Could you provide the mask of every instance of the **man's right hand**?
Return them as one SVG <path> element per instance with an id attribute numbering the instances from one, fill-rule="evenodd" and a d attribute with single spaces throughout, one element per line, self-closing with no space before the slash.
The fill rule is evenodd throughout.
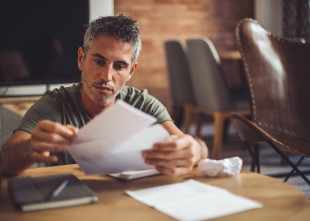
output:
<path id="1" fill-rule="evenodd" d="M 69 125 L 63 125 L 47 120 L 43 120 L 38 123 L 36 127 L 31 136 L 29 143 L 31 150 L 31 158 L 33 162 L 52 163 L 57 163 L 57 156 L 50 156 L 49 152 L 63 152 L 68 151 L 69 145 L 74 139 L 78 130 L 78 129 Z"/>
<path id="2" fill-rule="evenodd" d="M 20 173 L 24 170 L 31 166 L 34 162 L 45 163 L 57 163 L 57 157 L 50 155 L 50 152 L 63 152 L 68 151 L 69 144 L 73 141 L 77 133 L 78 129 L 69 125 L 63 125 L 47 120 L 43 120 L 38 123 L 32 134 L 22 130 L 17 130 L 7 142 L 3 145 L 1 149 L 2 153 L 2 170 L 5 175 L 16 175 Z"/>

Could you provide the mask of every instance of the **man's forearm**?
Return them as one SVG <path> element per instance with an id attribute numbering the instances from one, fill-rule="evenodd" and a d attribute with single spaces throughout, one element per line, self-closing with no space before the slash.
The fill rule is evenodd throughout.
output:
<path id="1" fill-rule="evenodd" d="M 9 143 L 4 144 L 1 149 L 2 155 L 2 169 L 3 175 L 8 176 L 12 176 L 17 175 L 32 165 L 33 163 L 31 160 L 30 155 L 29 144 L 29 140 L 24 140 L 14 144 L 7 142 Z"/>

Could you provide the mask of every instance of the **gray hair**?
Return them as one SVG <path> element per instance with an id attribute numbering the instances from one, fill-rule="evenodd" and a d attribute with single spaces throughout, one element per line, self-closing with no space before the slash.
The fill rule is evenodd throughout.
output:
<path id="1" fill-rule="evenodd" d="M 84 41 L 83 48 L 85 56 L 90 46 L 92 46 L 96 38 L 99 34 L 103 34 L 107 35 L 112 36 L 118 39 L 131 44 L 132 46 L 132 64 L 134 64 L 137 60 L 142 47 L 140 33 L 138 24 L 136 20 L 132 18 L 127 17 L 121 13 L 120 15 L 116 16 L 99 17 L 98 19 L 92 21 L 88 26 L 84 36 Z"/>

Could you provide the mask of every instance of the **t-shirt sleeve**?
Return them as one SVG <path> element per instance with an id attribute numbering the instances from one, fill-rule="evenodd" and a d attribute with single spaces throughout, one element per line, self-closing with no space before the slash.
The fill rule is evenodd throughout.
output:
<path id="1" fill-rule="evenodd" d="M 49 120 L 57 122 L 61 121 L 58 119 L 61 115 L 57 114 L 59 111 L 59 103 L 50 95 L 48 94 L 44 96 L 33 105 L 26 113 L 21 122 L 19 126 L 15 131 L 18 130 L 23 130 L 29 133 L 32 133 L 39 121 L 44 120 Z"/>
<path id="2" fill-rule="evenodd" d="M 125 95 L 123 96 L 123 100 L 138 109 L 157 118 L 157 122 L 160 123 L 167 121 L 172 121 L 171 117 L 166 108 L 159 100 L 154 97 L 150 95 L 149 95 L 147 90 L 139 90 L 134 88 L 128 87 L 127 86 Z"/>
<path id="3" fill-rule="evenodd" d="M 167 121 L 172 121 L 171 117 L 166 108 L 160 101 L 150 95 L 148 95 L 148 96 L 145 107 L 141 110 L 143 111 L 147 113 L 148 113 L 156 118 L 157 118 L 157 122 L 160 123 Z"/>

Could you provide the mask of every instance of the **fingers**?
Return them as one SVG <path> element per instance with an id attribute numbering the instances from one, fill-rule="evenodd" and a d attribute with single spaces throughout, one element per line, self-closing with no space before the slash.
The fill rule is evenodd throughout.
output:
<path id="1" fill-rule="evenodd" d="M 32 135 L 32 137 L 38 140 L 43 140 L 48 142 L 57 143 L 69 143 L 71 139 L 75 136 L 76 132 L 73 129 L 73 127 L 64 126 L 58 123 L 46 120 L 44 120 L 39 122 Z"/>
<path id="2" fill-rule="evenodd" d="M 70 125 L 67 125 L 65 126 L 75 134 L 79 131 L 79 129 Z"/>
<path id="3" fill-rule="evenodd" d="M 183 168 L 185 167 L 172 168 L 160 166 L 155 166 L 155 169 L 162 173 L 166 175 L 171 175 L 173 176 L 185 174 L 189 173 L 193 168 L 194 167 L 189 167 Z"/>
<path id="4" fill-rule="evenodd" d="M 57 163 L 58 159 L 57 160 L 57 156 L 52 155 L 52 156 L 47 155 L 36 152 L 33 152 L 32 156 L 32 160 L 33 162 L 42 163 Z"/>
<path id="5" fill-rule="evenodd" d="M 150 165 L 154 165 L 170 167 L 191 167 L 195 164 L 194 159 L 193 157 L 175 158 L 160 158 L 156 156 L 156 158 L 154 157 L 147 157 L 149 158 L 145 159 L 145 163 Z"/>
<path id="6" fill-rule="evenodd" d="M 190 159 L 195 158 L 198 153 L 199 153 L 199 149 L 197 147 L 197 142 L 189 135 L 181 135 L 183 136 L 173 137 L 171 141 L 165 142 L 160 142 L 156 143 L 153 145 L 153 149 L 143 151 L 142 155 L 143 153 L 144 158 L 149 159 L 158 159 L 170 161 L 175 160 L 179 160 L 181 159 L 186 160 Z"/>
<path id="7" fill-rule="evenodd" d="M 192 170 L 194 166 L 197 162 L 200 157 L 200 152 L 199 145 L 196 140 L 195 140 L 189 135 L 182 135 L 178 136 L 174 136 L 171 141 L 165 142 L 160 142 L 153 145 L 153 149 L 149 150 L 142 151 L 142 156 L 144 157 L 145 163 L 150 165 L 154 165 L 157 170 L 165 174 L 170 175 L 178 175 L 182 174 L 187 173 Z"/>
<path id="8" fill-rule="evenodd" d="M 191 143 L 193 139 L 190 135 L 183 135 L 181 136 L 171 136 L 171 141 L 163 142 L 158 142 L 154 144 L 153 149 L 157 150 L 166 151 L 174 151 L 184 149 L 188 147 Z"/>
<path id="9" fill-rule="evenodd" d="M 147 163 L 152 164 L 156 161 L 158 164 L 163 165 L 166 163 L 169 166 L 186 166 L 189 164 L 193 164 L 194 162 L 194 158 L 195 154 L 194 149 L 190 148 L 186 148 L 178 150 L 170 151 L 163 150 L 165 151 L 155 150 L 147 150 L 142 153 L 145 158 Z"/>
<path id="10" fill-rule="evenodd" d="M 68 151 L 69 147 L 69 144 L 59 144 L 44 142 L 37 141 L 33 142 L 32 140 L 31 145 L 32 149 L 41 152 L 49 151 L 54 152 L 61 152 Z"/>
<path id="11" fill-rule="evenodd" d="M 62 125 L 58 123 L 47 120 L 44 120 L 39 122 L 37 126 L 33 132 L 29 143 L 31 151 L 30 155 L 34 162 L 55 163 L 57 162 L 57 156 L 49 156 L 49 152 L 63 152 L 68 151 L 70 142 L 75 138 L 78 129 L 69 125 Z"/>

